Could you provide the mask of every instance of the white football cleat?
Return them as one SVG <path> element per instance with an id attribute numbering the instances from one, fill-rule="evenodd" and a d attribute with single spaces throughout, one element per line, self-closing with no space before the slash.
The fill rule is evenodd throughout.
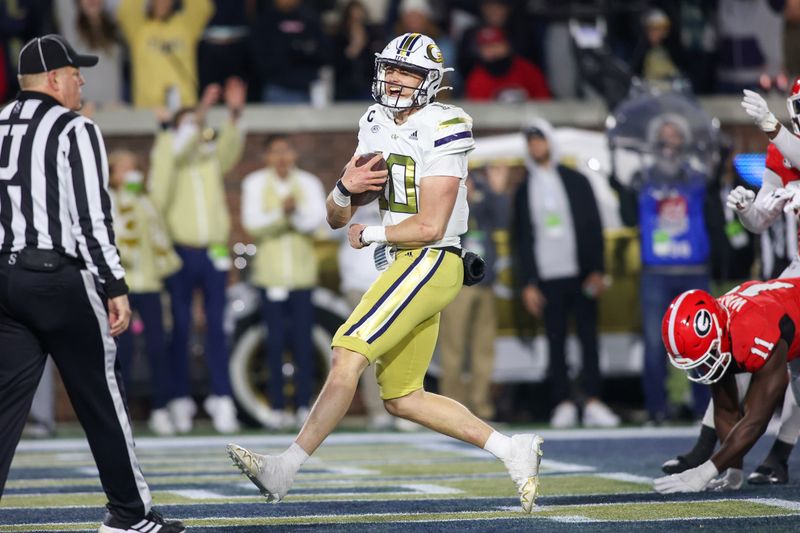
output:
<path id="1" fill-rule="evenodd" d="M 281 501 L 289 491 L 293 484 L 295 472 L 290 471 L 285 462 L 278 456 L 263 455 L 257 454 L 232 443 L 227 445 L 226 449 L 229 456 L 242 473 L 246 475 L 256 486 L 267 501 L 276 503 Z"/>
<path id="2" fill-rule="evenodd" d="M 517 484 L 521 506 L 526 513 L 531 513 L 538 495 L 539 481 L 539 468 L 542 455 L 541 447 L 544 439 L 536 434 L 521 434 L 511 436 L 511 450 L 508 459 L 503 461 L 512 479 Z"/>

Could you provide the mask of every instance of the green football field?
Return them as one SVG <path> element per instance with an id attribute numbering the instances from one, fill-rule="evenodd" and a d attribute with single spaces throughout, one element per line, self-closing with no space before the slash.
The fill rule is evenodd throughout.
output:
<path id="1" fill-rule="evenodd" d="M 335 433 L 305 465 L 290 495 L 280 504 L 266 504 L 251 483 L 234 469 L 223 448 L 229 439 L 262 452 L 278 452 L 290 443 L 290 435 L 249 434 L 230 439 L 214 436 L 137 439 L 137 452 L 157 507 L 166 517 L 182 519 L 188 527 L 205 531 L 407 531 L 632 531 L 800 531 L 800 461 L 792 460 L 789 485 L 774 487 L 745 487 L 738 492 L 664 496 L 652 493 L 651 482 L 663 460 L 689 447 L 695 428 L 624 429 L 608 430 L 542 431 L 545 438 L 540 501 L 531 516 L 520 512 L 514 486 L 501 464 L 484 452 L 427 431 L 415 433 Z M 0 507 L 0 532 L 47 531 L 95 531 L 103 517 L 105 500 L 88 447 L 82 438 L 21 442 Z M 752 469 L 772 442 L 769 436 L 749 456 L 746 468 Z"/>

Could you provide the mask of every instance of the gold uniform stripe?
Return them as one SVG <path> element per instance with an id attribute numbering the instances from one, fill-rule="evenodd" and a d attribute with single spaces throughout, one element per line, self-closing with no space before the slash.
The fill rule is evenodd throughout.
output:
<path id="1" fill-rule="evenodd" d="M 366 342 L 376 332 L 381 328 L 386 321 L 390 320 L 407 299 L 413 294 L 415 290 L 435 267 L 440 254 L 447 252 L 430 249 L 426 255 L 393 291 L 373 314 L 350 335 Z"/>

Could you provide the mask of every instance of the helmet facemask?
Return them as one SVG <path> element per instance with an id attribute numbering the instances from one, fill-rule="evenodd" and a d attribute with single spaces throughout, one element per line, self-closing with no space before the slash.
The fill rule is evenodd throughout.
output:
<path id="1" fill-rule="evenodd" d="M 688 379 L 693 382 L 708 385 L 715 383 L 721 379 L 727 370 L 732 360 L 731 352 L 721 352 L 722 340 L 722 330 L 719 324 L 716 314 L 711 313 L 716 337 L 711 343 L 706 353 L 697 358 L 685 357 L 671 350 L 668 358 L 672 365 L 686 372 Z"/>
<path id="2" fill-rule="evenodd" d="M 712 343 L 707 353 L 699 359 L 692 359 L 674 355 L 669 358 L 671 363 L 676 367 L 685 371 L 689 380 L 697 383 L 709 385 L 715 383 L 721 379 L 727 370 L 732 358 L 731 352 L 720 352 L 720 340 L 716 339 Z"/>
<path id="3" fill-rule="evenodd" d="M 787 106 L 789 113 L 793 131 L 796 135 L 800 135 L 800 93 L 798 94 L 793 94 L 787 98 Z"/>
<path id="4" fill-rule="evenodd" d="M 378 57 L 375 61 L 375 67 L 376 75 L 373 81 L 372 94 L 377 103 L 394 110 L 400 110 L 423 107 L 432 99 L 429 95 L 429 89 L 432 85 L 431 78 L 436 78 L 440 75 L 437 71 L 429 70 L 413 65 L 394 60 Z M 411 73 L 422 78 L 417 86 L 402 85 L 397 82 L 386 82 L 386 72 L 388 68 L 395 68 Z M 402 96 L 402 89 L 409 89 L 414 90 L 409 98 Z"/>

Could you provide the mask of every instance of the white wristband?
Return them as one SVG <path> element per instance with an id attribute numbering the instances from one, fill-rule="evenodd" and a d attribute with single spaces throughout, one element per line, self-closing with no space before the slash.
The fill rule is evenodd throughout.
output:
<path id="1" fill-rule="evenodd" d="M 361 234 L 361 238 L 362 242 L 366 245 L 373 243 L 387 243 L 386 234 L 386 230 L 385 226 L 380 226 L 368 226 L 363 229 Z"/>
<path id="2" fill-rule="evenodd" d="M 335 187 L 332 191 L 332 198 L 335 204 L 340 207 L 349 207 L 351 204 L 351 197 L 343 194 L 338 188 L 339 187 Z"/>
<path id="3" fill-rule="evenodd" d="M 698 472 L 704 481 L 709 482 L 720 473 L 717 468 L 711 460 L 708 460 L 697 467 L 696 467 Z"/>

